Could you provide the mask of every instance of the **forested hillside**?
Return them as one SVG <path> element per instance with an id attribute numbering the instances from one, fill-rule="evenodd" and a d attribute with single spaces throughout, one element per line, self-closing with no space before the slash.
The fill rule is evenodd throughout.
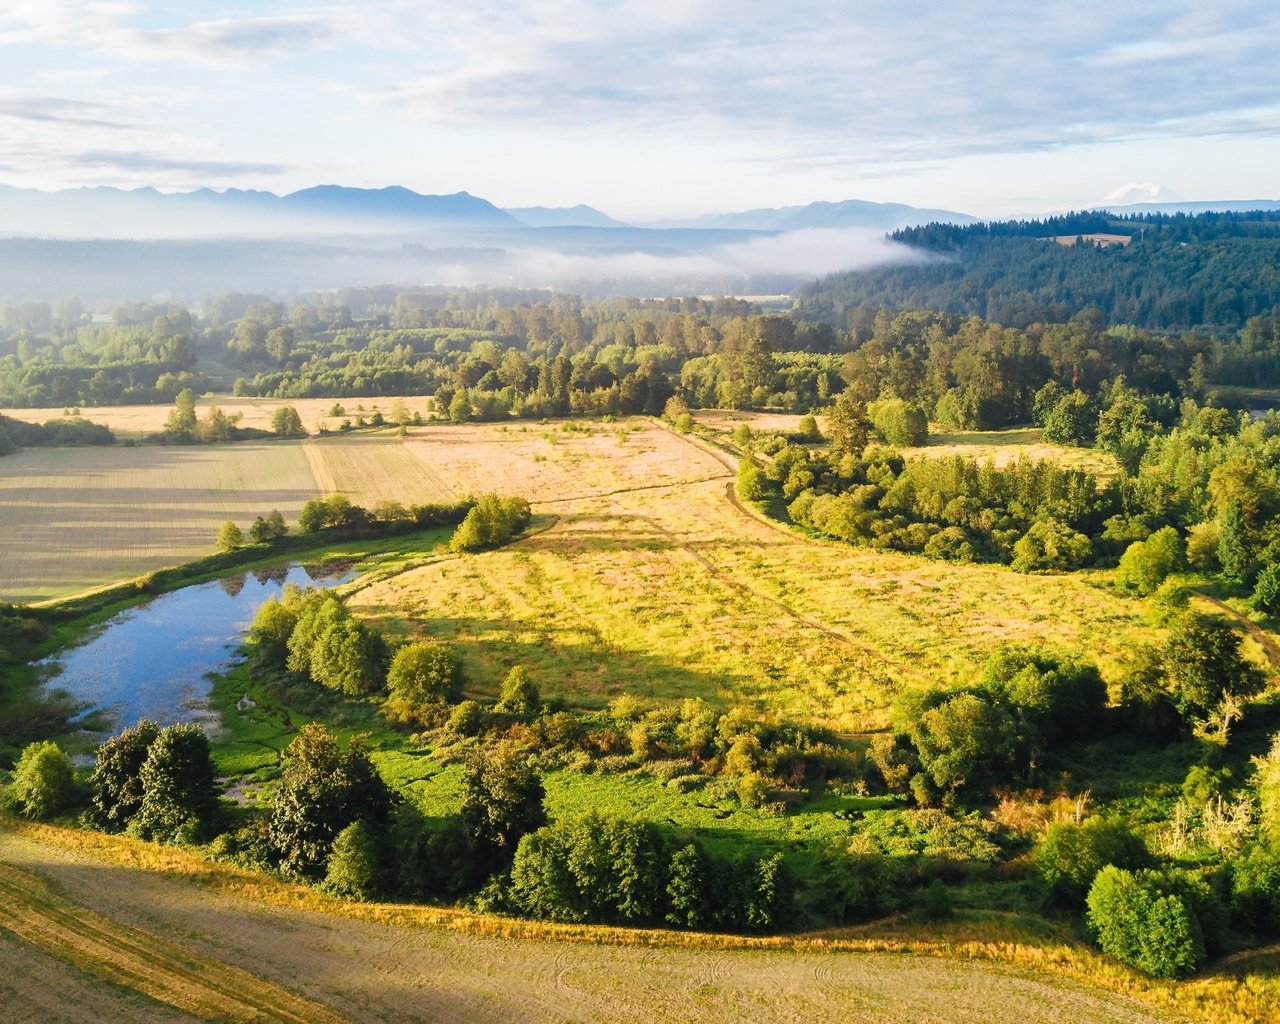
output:
<path id="1" fill-rule="evenodd" d="M 982 316 L 1007 326 L 1024 327 L 1037 322 L 1062 322 L 1081 309 L 1098 308 L 1109 322 L 1156 330 L 1203 330 L 1216 334 L 1233 334 L 1251 317 L 1274 312 L 1280 305 L 1280 219 L 1275 212 L 1118 216 L 1101 213 L 1076 214 L 1039 221 L 1015 221 L 965 226 L 937 224 L 899 230 L 890 237 L 920 251 L 928 258 L 917 263 L 835 275 L 800 290 L 797 305 L 799 316 L 845 326 L 859 308 L 932 309 Z M 1098 234 L 1129 236 L 1129 244 L 1096 245 L 1087 240 L 1065 245 L 1049 239 Z"/>

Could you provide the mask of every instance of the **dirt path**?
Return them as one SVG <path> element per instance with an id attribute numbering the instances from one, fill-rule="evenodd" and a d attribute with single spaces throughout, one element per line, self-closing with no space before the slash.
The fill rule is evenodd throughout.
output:
<path id="1" fill-rule="evenodd" d="M 1193 589 L 1196 595 L 1239 624 L 1259 645 L 1267 656 L 1274 670 L 1280 673 L 1280 643 L 1269 633 L 1222 601 L 1198 589 Z"/>
<path id="2" fill-rule="evenodd" d="M 190 950 L 98 914 L 67 899 L 36 874 L 0 862 L 0 925 L 21 939 L 121 987 L 132 989 L 156 1001 L 209 1021 L 272 1021 L 304 1024 L 339 1024 L 343 1019 L 329 1010 L 242 970 L 194 954 Z"/>
<path id="3" fill-rule="evenodd" d="M 373 907 L 365 917 L 342 917 L 290 905 L 289 888 L 213 869 L 176 852 L 165 853 L 174 875 L 127 866 L 149 848 L 127 842 L 121 859 L 63 844 L 61 830 L 0 831 L 0 925 L 66 962 L 68 977 L 85 968 L 162 1001 L 149 1013 L 141 1001 L 132 1020 L 173 1020 L 172 1005 L 201 1020 L 419 1022 L 618 1022 L 622 1024 L 732 1024 L 739 1021 L 892 1024 L 908 1021 L 936 1024 L 1158 1024 L 1185 1019 L 1070 977 L 986 961 L 888 953 L 756 948 L 721 949 L 674 945 L 614 945 L 521 937 L 517 921 L 503 934 L 470 934 L 448 915 L 435 926 L 412 908 L 387 908 L 384 922 Z M 21 1006 L 44 1000 L 50 1012 L 31 1021 L 71 1023 L 46 972 L 36 990 L 24 976 L 8 979 Z M 280 899 L 266 902 L 256 894 L 280 889 Z"/>

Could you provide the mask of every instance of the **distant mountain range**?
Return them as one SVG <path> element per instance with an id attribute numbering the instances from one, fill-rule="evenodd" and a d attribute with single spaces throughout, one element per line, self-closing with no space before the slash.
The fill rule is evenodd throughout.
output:
<path id="1" fill-rule="evenodd" d="M 963 225 L 977 222 L 978 218 L 954 211 L 914 207 L 895 203 L 878 203 L 860 200 L 847 200 L 838 202 L 815 202 L 807 205 L 756 209 L 733 213 L 709 215 L 687 220 L 658 222 L 647 226 L 660 227 L 710 228 L 767 231 L 862 228 L 888 231 L 935 222 L 943 222 Z"/>
<path id="2" fill-rule="evenodd" d="M 523 208 L 505 208 L 506 212 L 524 225 L 535 228 L 567 227 L 618 228 L 629 227 L 626 223 L 617 220 L 592 207 L 582 204 L 566 208 L 555 208 L 538 206 Z"/>
<path id="3" fill-rule="evenodd" d="M 0 186 L 0 236 L 78 238 L 311 237 L 400 234 L 557 229 L 634 230 L 631 226 L 587 205 L 558 208 L 540 206 L 504 209 L 464 191 L 449 195 L 426 195 L 398 186 L 376 189 L 323 185 L 282 195 L 266 191 L 231 189 L 221 192 L 205 189 L 184 193 L 164 193 L 152 188 L 129 190 L 106 187 L 73 188 L 54 192 Z M 917 208 L 902 204 L 850 200 L 711 215 L 642 225 L 647 230 L 782 232 L 795 230 L 857 228 L 887 231 L 938 220 L 957 224 L 973 223 L 976 218 L 952 211 Z"/>
<path id="4" fill-rule="evenodd" d="M 0 234 L 74 238 L 158 238 L 247 236 L 264 237 L 339 234 L 379 234 L 430 228 L 518 228 L 521 223 L 486 200 L 461 192 L 450 195 L 423 195 L 402 187 L 367 189 L 322 185 L 281 196 L 267 191 L 229 189 L 220 193 L 206 188 L 186 193 L 163 193 L 151 188 L 128 190 L 105 187 L 79 188 L 51 192 L 0 186 Z"/>

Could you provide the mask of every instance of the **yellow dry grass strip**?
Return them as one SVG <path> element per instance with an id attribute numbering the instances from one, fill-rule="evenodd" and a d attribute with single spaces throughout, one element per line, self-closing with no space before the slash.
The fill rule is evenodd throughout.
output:
<path id="1" fill-rule="evenodd" d="M 202 1018 L 214 1021 L 275 1021 L 293 1024 L 338 1024 L 342 1019 L 324 1007 L 246 972 L 195 954 L 179 946 L 97 914 L 57 894 L 39 875 L 0 863 L 0 925 L 26 941 L 91 973 Z"/>
<path id="2" fill-rule="evenodd" d="M 526 921 L 420 905 L 344 903 L 310 889 L 253 873 L 208 862 L 183 851 L 123 837 L 6 819 L 0 823 L 30 842 L 128 868 L 177 876 L 204 890 L 253 903 L 407 928 L 442 930 L 463 935 L 506 939 L 679 949 L 775 951 L 780 954 L 879 953 L 927 956 L 994 963 L 1056 976 L 1139 1001 L 1169 1019 L 1210 1024 L 1271 1024 L 1280 1019 L 1280 980 L 1270 970 L 1252 971 L 1248 965 L 1229 961 L 1186 982 L 1152 980 L 1099 955 L 1061 929 L 1049 935 L 1027 929 L 1016 915 L 992 915 L 928 924 L 898 919 L 857 927 L 791 935 L 761 937 Z M 0 827 L 0 862 L 5 858 L 4 829 Z M 512 945 L 511 956 L 519 957 L 519 946 Z M 333 1020 L 331 1015 L 310 1020 Z"/>

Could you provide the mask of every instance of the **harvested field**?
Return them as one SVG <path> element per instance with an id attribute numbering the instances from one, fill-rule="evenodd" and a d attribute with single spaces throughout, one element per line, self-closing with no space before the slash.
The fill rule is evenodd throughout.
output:
<path id="1" fill-rule="evenodd" d="M 965 676 L 1000 642 L 1041 640 L 1091 652 L 1110 676 L 1135 640 L 1155 638 L 1139 604 L 1114 598 L 1097 573 L 1028 577 L 990 565 L 959 567 L 806 538 L 746 511 L 734 502 L 731 471 L 715 450 L 650 424 L 619 445 L 607 434 L 556 433 L 554 442 L 490 427 L 448 428 L 471 434 L 469 443 L 440 434 L 438 471 L 450 480 L 473 474 L 476 483 L 533 497 L 535 513 L 558 517 L 552 528 L 503 550 L 434 564 L 378 583 L 352 598 L 353 607 L 457 643 L 474 694 L 492 696 L 510 665 L 522 662 L 549 693 L 590 708 L 624 692 L 667 698 L 699 695 L 725 703 L 743 702 L 854 733 L 881 726 L 893 693 L 900 685 Z M 411 444 L 435 435 L 426 427 Z"/>
<path id="2" fill-rule="evenodd" d="M 422 502 L 453 500 L 456 492 L 401 440 L 390 431 L 362 432 L 304 441 L 243 442 L 229 445 L 27 449 L 0 460 L 0 516 L 9 528 L 0 537 L 0 600 L 33 601 L 63 596 L 210 553 L 220 524 L 229 518 L 245 529 L 256 516 L 277 509 L 292 522 L 305 501 L 325 492 L 345 491 L 355 502 L 373 506 L 383 500 Z"/>
<path id="3" fill-rule="evenodd" d="M 105 839 L 118 855 L 105 857 L 56 841 L 57 829 L 42 833 L 0 833 L 1 879 L 22 878 L 27 884 L 8 889 L 0 926 L 22 935 L 23 921 L 45 913 L 54 921 L 51 933 L 30 938 L 63 959 L 73 994 L 84 989 L 86 973 L 110 977 L 120 985 L 153 991 L 157 1004 L 130 1003 L 115 989 L 111 996 L 137 1020 L 174 1020 L 173 1007 L 204 1020 L 519 1021 L 715 1022 L 760 1020 L 901 1022 L 914 1021 L 1034 1024 L 1056 1022 L 1143 1024 L 1188 1019 L 1068 976 L 990 962 L 885 953 L 786 948 L 786 941 L 689 944 L 691 936 L 648 933 L 625 945 L 608 945 L 608 930 L 579 932 L 606 938 L 606 945 L 519 937 L 522 924 L 412 908 L 343 908 L 343 917 L 321 912 L 326 902 L 310 893 L 210 866 L 175 852 L 164 855 L 169 874 L 129 865 L 150 855 L 145 845 Z M 39 1008 L 31 1020 L 79 1022 L 74 1006 L 60 1003 L 48 954 L 24 954 L 45 966 L 45 975 L 8 974 L 15 1005 Z M 254 1008 L 260 1017 L 237 1016 L 237 1007 Z M 575 930 L 544 927 L 547 938 Z M 232 995 L 223 988 L 233 978 L 240 983 Z M 15 945 L 0 931 L 0 945 Z"/>
<path id="4" fill-rule="evenodd" d="M 448 502 L 463 496 L 432 467 L 431 460 L 416 457 L 416 448 L 389 432 L 354 434 L 308 440 L 302 445 L 320 490 L 326 493 L 343 492 L 356 503 L 372 508 L 380 501 L 391 500 L 409 503 Z"/>
<path id="5" fill-rule="evenodd" d="M 336 399 L 328 398 L 290 399 L 238 397 L 212 394 L 198 397 L 196 407 L 198 416 L 203 419 L 210 408 L 216 406 L 229 416 L 240 416 L 240 426 L 270 430 L 272 414 L 280 407 L 291 406 L 297 410 L 307 430 L 314 432 L 321 428 L 336 430 L 345 418 L 353 420 L 362 415 L 367 417 L 377 410 L 388 416 L 394 403 L 400 403 L 410 416 L 416 411 L 426 417 L 431 399 L 423 396 Z M 80 415 L 88 420 L 108 426 L 124 440 L 162 431 L 173 405 L 149 404 L 126 406 L 80 407 Z M 4 415 L 27 422 L 43 423 L 63 418 L 66 410 L 58 408 L 37 408 L 0 409 Z M 344 408 L 345 416 L 329 415 L 336 403 Z"/>
<path id="6" fill-rule="evenodd" d="M 0 599 L 31 601 L 72 593 L 211 552 L 220 522 L 231 518 L 245 526 L 257 515 L 278 509 L 291 519 L 317 489 L 301 447 L 294 443 L 276 442 L 204 447 L 29 449 L 0 460 L 0 515 L 8 528 L 0 538 Z"/>

